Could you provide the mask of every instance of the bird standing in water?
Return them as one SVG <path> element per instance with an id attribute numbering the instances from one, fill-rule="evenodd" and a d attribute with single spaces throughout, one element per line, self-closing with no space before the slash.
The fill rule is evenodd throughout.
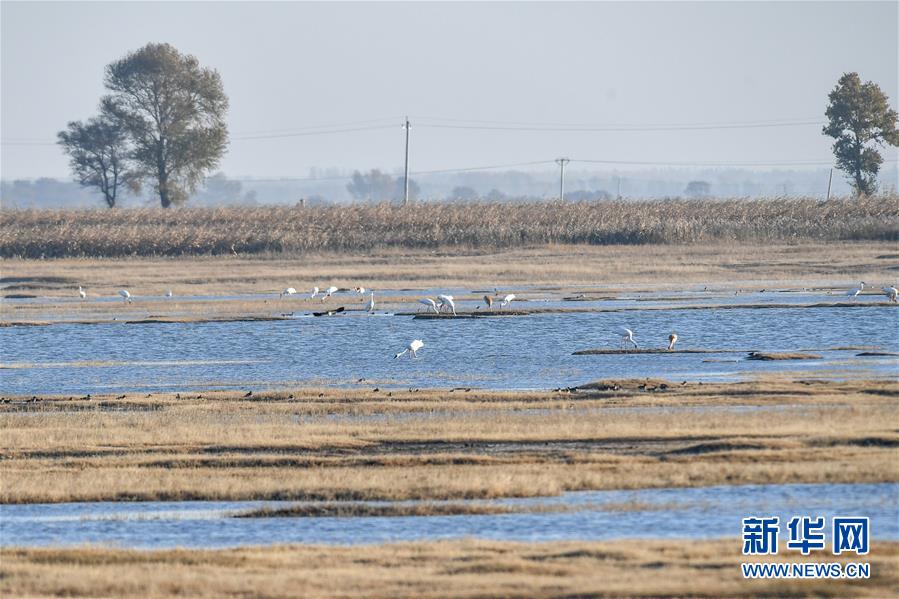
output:
<path id="1" fill-rule="evenodd" d="M 634 335 L 633 331 L 625 327 L 621 327 L 619 330 L 619 334 L 621 337 L 622 347 L 626 347 L 628 343 L 633 344 L 634 349 L 637 349 L 637 345 L 634 339 Z"/>
<path id="2" fill-rule="evenodd" d="M 424 345 L 423 340 L 413 340 L 403 351 L 396 354 L 394 358 L 398 358 L 408 352 L 411 352 L 410 358 L 417 358 L 417 351 L 421 349 Z"/>
<path id="3" fill-rule="evenodd" d="M 672 351 L 678 339 L 678 337 L 676 333 L 673 332 L 669 335 L 668 340 L 669 342 L 667 348 L 668 351 Z"/>

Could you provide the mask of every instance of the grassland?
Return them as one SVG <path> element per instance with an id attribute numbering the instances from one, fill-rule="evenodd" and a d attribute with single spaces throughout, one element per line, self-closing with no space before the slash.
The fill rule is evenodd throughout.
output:
<path id="1" fill-rule="evenodd" d="M 7 399 L 0 403 L 0 429 L 4 440 L 0 461 L 0 500 L 4 503 L 115 500 L 251 499 L 448 499 L 548 495 L 573 490 L 795 482 L 879 482 L 899 480 L 895 456 L 899 438 L 895 425 L 899 411 L 899 382 L 794 382 L 773 380 L 715 385 L 643 382 L 606 384 L 582 392 L 380 391 L 300 390 L 244 395 L 231 392 L 117 397 Z M 661 408 L 651 412 L 614 409 L 630 406 Z M 758 408 L 733 410 L 733 405 Z"/>
<path id="2" fill-rule="evenodd" d="M 899 542 L 876 542 L 865 562 L 872 564 L 870 580 L 743 580 L 739 563 L 760 560 L 741 556 L 739 538 L 692 542 L 665 541 L 569 542 L 531 544 L 466 540 L 348 547 L 292 546 L 219 550 L 131 551 L 111 548 L 25 549 L 4 550 L 0 562 L 0 593 L 4 596 L 133 597 L 414 597 L 649 597 L 887 597 L 899 594 Z M 819 557 L 784 551 L 776 557 L 778 562 L 820 561 Z M 828 556 L 827 562 L 861 561 L 843 556 Z"/>
<path id="3" fill-rule="evenodd" d="M 277 254 L 298 255 L 321 252 L 357 252 L 388 248 L 448 249 L 453 248 L 499 249 L 551 244 L 685 244 L 719 242 L 794 243 L 798 241 L 899 240 L 899 201 L 896 195 L 858 199 L 769 199 L 630 201 L 575 203 L 542 202 L 517 204 L 489 203 L 424 203 L 403 208 L 386 204 L 336 207 L 203 208 L 111 210 L 0 210 L 0 256 L 32 258 Z"/>

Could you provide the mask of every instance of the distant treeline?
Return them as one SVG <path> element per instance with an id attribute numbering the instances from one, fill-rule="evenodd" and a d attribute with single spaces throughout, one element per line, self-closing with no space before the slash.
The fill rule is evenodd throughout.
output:
<path id="1" fill-rule="evenodd" d="M 108 210 L 5 210 L 0 213 L 0 256 L 38 258 L 209 255 L 233 254 L 298 254 L 323 251 L 357 251 L 393 247 L 416 248 L 504 248 L 546 244 L 661 244 L 715 242 L 785 242 L 843 240 L 899 240 L 899 195 L 853 199 L 832 199 L 690 200 L 500 203 L 420 203 L 403 207 L 389 205 L 226 208 L 203 208 Z"/>

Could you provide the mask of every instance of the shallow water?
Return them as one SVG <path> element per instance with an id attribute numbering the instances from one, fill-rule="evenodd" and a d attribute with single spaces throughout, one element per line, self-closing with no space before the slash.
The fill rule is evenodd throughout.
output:
<path id="1" fill-rule="evenodd" d="M 521 513 L 495 515 L 323 518 L 231 518 L 233 514 L 264 506 L 283 506 L 289 502 L 175 502 L 0 505 L 0 546 L 68 545 L 94 543 L 139 548 L 190 547 L 203 548 L 290 543 L 329 544 L 359 544 L 466 537 L 516 541 L 601 540 L 636 538 L 678 538 L 697 539 L 740 536 L 742 518 L 750 516 L 780 516 L 783 535 L 786 521 L 793 516 L 826 516 L 828 524 L 833 516 L 870 516 L 872 541 L 899 540 L 899 484 L 825 484 L 821 485 L 757 485 L 567 493 L 562 496 L 491 501 L 451 502 L 517 504 L 534 506 L 563 505 L 574 511 Z M 638 510 L 620 511 L 613 504 L 634 503 Z"/>
<path id="2" fill-rule="evenodd" d="M 573 386 L 601 378 L 659 377 L 675 380 L 738 380 L 769 372 L 800 370 L 821 377 L 894 377 L 899 363 L 895 357 L 855 358 L 856 351 L 817 351 L 824 359 L 775 362 L 746 361 L 741 354 L 594 355 L 572 356 L 573 350 L 618 346 L 617 327 L 631 326 L 641 347 L 665 347 L 668 331 L 678 331 L 680 348 L 751 349 L 782 351 L 854 345 L 876 346 L 899 352 L 897 309 L 887 306 L 859 308 L 791 308 L 547 314 L 505 318 L 421 320 L 406 316 L 374 316 L 352 315 L 282 321 L 127 324 L 120 323 L 0 328 L 0 390 L 6 394 L 79 394 L 104 392 L 335 385 L 438 387 L 468 386 L 497 389 L 549 388 Z M 426 343 L 418 359 L 392 357 L 417 337 Z M 716 356 L 737 362 L 707 362 Z"/>

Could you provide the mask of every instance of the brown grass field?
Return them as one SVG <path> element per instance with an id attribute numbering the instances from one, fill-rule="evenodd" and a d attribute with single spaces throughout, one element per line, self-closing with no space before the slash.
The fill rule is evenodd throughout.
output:
<path id="1" fill-rule="evenodd" d="M 894 482 L 899 480 L 896 452 L 898 444 L 899 382 L 796 382 L 773 380 L 723 384 L 622 382 L 577 392 L 387 391 L 304 390 L 243 394 L 228 392 L 81 398 L 6 398 L 0 406 L 0 427 L 4 441 L 0 458 L 0 501 L 5 503 L 118 500 L 257 499 L 447 499 L 550 495 L 569 490 L 611 489 L 751 483 L 812 482 Z M 667 408 L 656 412 L 616 409 L 630 406 Z M 760 407 L 734 412 L 733 405 Z"/>
<path id="2" fill-rule="evenodd" d="M 824 201 L 810 198 L 659 200 L 566 203 L 554 202 L 502 203 L 424 203 L 401 207 L 387 204 L 319 207 L 199 208 L 106 210 L 0 210 L 0 256 L 28 258 L 156 256 L 251 254 L 305 254 L 317 252 L 356 252 L 382 248 L 514 248 L 550 244 L 688 244 L 720 241 L 746 243 L 899 239 L 899 203 L 894 195 Z"/>
<path id="3" fill-rule="evenodd" d="M 3 550 L 0 562 L 0 593 L 5 597 L 268 597 L 383 597 L 388 598 L 489 597 L 524 597 L 547 598 L 572 597 L 895 597 L 899 591 L 899 542 L 876 542 L 866 558 L 800 556 L 797 552 L 781 552 L 774 561 L 741 557 L 739 538 L 690 542 L 664 541 L 564 542 L 533 544 L 466 540 L 345 547 L 299 546 L 205 550 L 134 551 L 110 548 L 22 549 Z M 761 561 L 794 562 L 814 561 L 871 563 L 870 580 L 743 580 L 740 562 Z"/>

